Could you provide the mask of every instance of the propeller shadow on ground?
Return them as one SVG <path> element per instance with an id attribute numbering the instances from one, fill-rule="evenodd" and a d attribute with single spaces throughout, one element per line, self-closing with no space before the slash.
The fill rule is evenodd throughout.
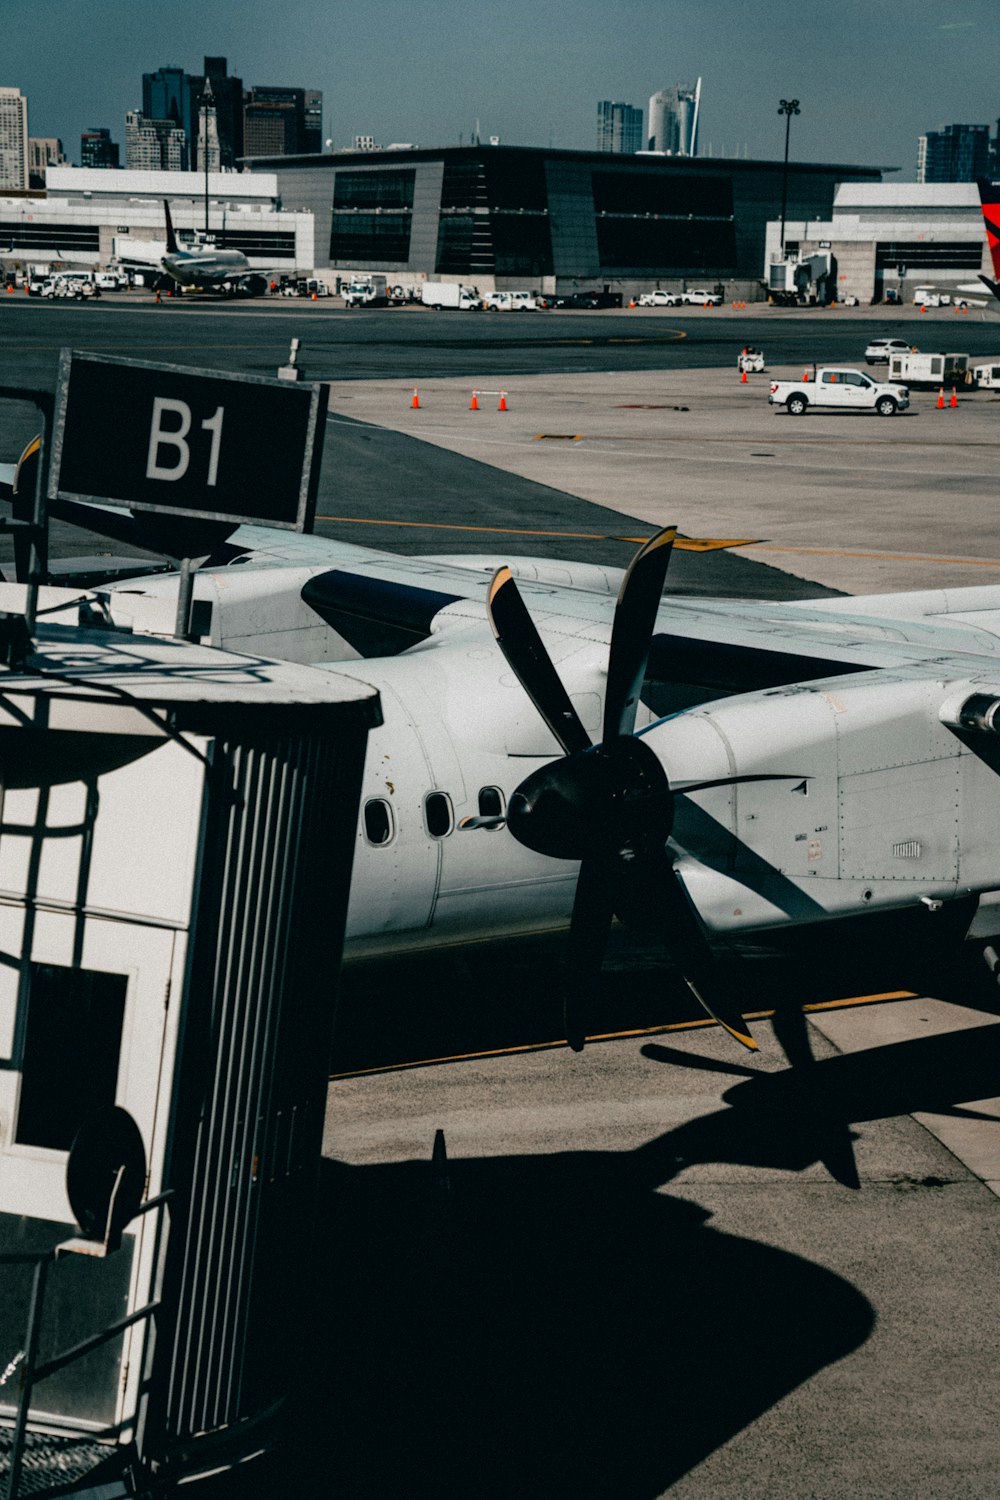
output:
<path id="1" fill-rule="evenodd" d="M 746 1077 L 747 1069 L 723 1064 L 719 1071 L 739 1074 L 720 1108 L 628 1153 L 589 1152 L 432 1162 L 430 1139 L 426 1160 L 362 1167 L 324 1162 L 316 1292 L 289 1468 L 281 1473 L 311 1495 L 335 1474 L 338 1495 L 356 1497 L 431 1491 L 436 1496 L 610 1497 L 643 1500 L 664 1490 L 820 1369 L 848 1355 L 867 1339 L 877 1315 L 860 1288 L 794 1254 L 715 1230 L 703 1208 L 662 1190 L 688 1166 L 720 1162 L 799 1171 L 822 1159 L 831 1123 L 845 1134 L 869 1120 L 921 1110 L 962 1113 L 961 1101 L 985 1096 L 995 1085 L 1000 1054 L 1000 1027 L 988 1026 Z M 647 1043 L 648 1059 L 676 1064 L 679 1050 Z M 688 1056 L 686 1065 L 715 1066 Z"/>
<path id="2" fill-rule="evenodd" d="M 437 1497 L 642 1497 L 656 1495 L 796 1386 L 863 1343 L 873 1325 L 872 1307 L 852 1285 L 802 1258 L 712 1229 L 701 1207 L 651 1191 L 643 1164 L 633 1156 L 591 1153 L 453 1161 L 445 1187 L 429 1161 L 359 1169 L 325 1164 L 324 1298 L 316 1302 L 310 1368 L 297 1415 L 293 1476 L 305 1494 L 319 1494 L 324 1473 L 344 1498 L 430 1493 Z"/>

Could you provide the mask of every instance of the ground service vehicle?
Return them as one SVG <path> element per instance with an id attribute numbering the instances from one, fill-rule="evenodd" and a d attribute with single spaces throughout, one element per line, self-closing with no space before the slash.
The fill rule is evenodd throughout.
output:
<path id="1" fill-rule="evenodd" d="M 435 309 L 480 310 L 483 304 L 477 288 L 458 283 L 427 281 L 421 285 L 421 301 L 424 305 Z"/>
<path id="2" fill-rule="evenodd" d="M 865 350 L 865 359 L 867 364 L 871 365 L 877 362 L 887 362 L 892 355 L 916 352 L 905 339 L 881 337 L 870 340 Z"/>
<path id="3" fill-rule="evenodd" d="M 488 293 L 483 300 L 484 309 L 491 311 L 533 310 L 538 306 L 537 301 L 532 293 L 525 291 L 504 291 Z"/>
<path id="4" fill-rule="evenodd" d="M 909 406 L 909 395 L 906 387 L 898 384 L 878 383 L 866 374 L 856 369 L 820 367 L 800 381 L 773 381 L 770 386 L 769 403 L 775 406 L 784 406 L 790 415 L 801 415 L 811 408 L 851 410 L 872 410 L 887 417 Z"/>
<path id="5" fill-rule="evenodd" d="M 972 365 L 972 380 L 979 391 L 1000 391 L 1000 360 L 991 359 L 980 365 Z"/>
<path id="6" fill-rule="evenodd" d="M 739 353 L 737 364 L 740 373 L 763 373 L 765 367 L 763 351 L 752 346 L 748 346 Z"/>
<path id="7" fill-rule="evenodd" d="M 674 293 L 661 290 L 657 290 L 641 294 L 638 300 L 638 306 L 654 306 L 675 307 L 681 300 L 680 293 Z"/>
<path id="8" fill-rule="evenodd" d="M 923 353 L 911 351 L 903 353 L 891 353 L 888 375 L 891 381 L 899 381 L 912 385 L 938 386 L 969 383 L 968 365 L 969 355 L 964 353 Z"/>
<path id="9" fill-rule="evenodd" d="M 341 285 L 341 295 L 347 307 L 375 306 L 382 307 L 388 305 L 386 276 L 375 274 L 355 277 Z"/>
<path id="10" fill-rule="evenodd" d="M 721 305 L 721 297 L 715 293 L 704 290 L 692 290 L 684 292 L 681 296 L 682 304 L 712 307 Z"/>

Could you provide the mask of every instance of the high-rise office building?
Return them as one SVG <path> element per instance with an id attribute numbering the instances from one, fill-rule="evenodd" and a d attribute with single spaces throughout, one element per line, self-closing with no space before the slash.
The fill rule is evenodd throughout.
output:
<path id="1" fill-rule="evenodd" d="M 598 103 L 597 130 L 597 150 L 620 154 L 630 154 L 641 150 L 643 143 L 643 120 L 642 111 L 630 104 L 603 100 Z"/>
<path id="2" fill-rule="evenodd" d="M 66 160 L 61 139 L 29 137 L 28 142 L 29 166 L 29 188 L 42 190 L 45 186 L 45 172 L 49 165 L 65 164 Z"/>
<path id="3" fill-rule="evenodd" d="M 693 88 L 678 84 L 655 93 L 649 100 L 647 127 L 647 150 L 673 155 L 691 157 L 697 155 L 698 120 L 700 109 L 701 77 Z"/>
<path id="4" fill-rule="evenodd" d="M 0 190 L 25 191 L 28 185 L 28 149 L 27 98 L 15 87 L 0 87 Z"/>
<path id="5" fill-rule="evenodd" d="M 81 134 L 81 143 L 80 158 L 82 167 L 105 168 L 119 168 L 120 163 L 119 145 L 111 139 L 110 131 L 105 128 L 93 127 Z"/>
<path id="6" fill-rule="evenodd" d="M 989 175 L 991 168 L 991 147 L 988 124 L 951 124 L 921 136 L 918 140 L 917 183 L 941 183 L 970 182 L 981 176 Z"/>
<path id="7" fill-rule="evenodd" d="M 183 129 L 190 145 L 192 137 L 192 114 L 190 79 L 183 69 L 175 65 L 167 65 L 153 72 L 142 74 L 142 100 L 141 115 L 148 120 L 169 121 Z"/>
<path id="8" fill-rule="evenodd" d="M 323 94 L 321 90 L 306 89 L 304 93 L 304 122 L 301 149 L 304 153 L 317 153 L 323 150 Z"/>
<path id="9" fill-rule="evenodd" d="M 149 171 L 153 170 L 184 171 L 188 170 L 188 143 L 183 128 L 171 120 L 148 119 L 138 111 L 128 111 L 125 118 L 126 167 L 130 170 Z"/>
<path id="10" fill-rule="evenodd" d="M 305 90 L 300 88 L 275 86 L 254 86 L 247 97 L 244 108 L 244 147 L 246 156 L 279 155 L 295 155 L 304 151 L 305 115 Z"/>

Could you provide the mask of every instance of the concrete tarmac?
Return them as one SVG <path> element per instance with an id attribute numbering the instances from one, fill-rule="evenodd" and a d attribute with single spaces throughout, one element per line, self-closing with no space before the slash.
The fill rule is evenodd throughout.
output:
<path id="1" fill-rule="evenodd" d="M 469 410 L 475 385 L 460 378 L 424 382 L 418 390 L 419 410 L 412 409 L 412 390 L 400 381 L 333 382 L 330 409 L 405 434 L 659 527 L 675 521 L 686 536 L 744 540 L 740 553 L 807 581 L 850 594 L 1000 583 L 1000 534 L 995 513 L 1000 464 L 1000 392 L 958 390 L 956 408 L 937 409 L 938 391 L 913 390 L 910 409 L 889 419 L 866 413 L 815 411 L 795 419 L 767 402 L 770 379 L 801 375 L 801 367 L 783 365 L 741 383 L 735 369 L 522 377 L 510 383 L 502 413 L 495 383 L 478 395 L 478 411 Z"/>

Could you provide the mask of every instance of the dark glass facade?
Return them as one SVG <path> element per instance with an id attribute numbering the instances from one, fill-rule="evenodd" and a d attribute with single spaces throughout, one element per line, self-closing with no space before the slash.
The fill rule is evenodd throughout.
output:
<path id="1" fill-rule="evenodd" d="M 924 271 L 965 270 L 978 274 L 982 264 L 982 244 L 974 241 L 945 243 L 930 241 L 912 242 L 878 242 L 876 246 L 876 270 L 895 270 L 899 264 L 906 264 L 910 275 Z"/>
<path id="2" fill-rule="evenodd" d="M 517 160 L 492 150 L 478 159 L 445 162 L 435 268 L 438 274 L 451 275 L 539 276 L 552 274 L 553 263 L 544 162 L 540 157 Z"/>
<path id="3" fill-rule="evenodd" d="M 335 177 L 330 247 L 330 261 L 379 262 L 395 265 L 405 265 L 409 258 L 415 171 L 405 169 L 364 172 L 338 171 Z"/>
<path id="4" fill-rule="evenodd" d="M 667 272 L 706 269 L 722 271 L 735 268 L 737 259 L 732 187 L 729 177 L 689 174 L 670 176 L 646 172 L 594 171 L 592 177 L 598 248 L 601 265 L 610 269 L 657 267 Z"/>

